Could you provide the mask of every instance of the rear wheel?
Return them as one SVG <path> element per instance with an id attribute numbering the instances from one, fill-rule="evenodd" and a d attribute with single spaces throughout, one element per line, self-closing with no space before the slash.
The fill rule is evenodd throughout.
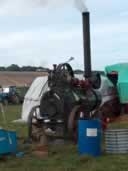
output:
<path id="1" fill-rule="evenodd" d="M 77 143 L 78 135 L 78 121 L 80 117 L 80 113 L 79 110 L 80 106 L 75 106 L 72 110 L 69 117 L 68 122 L 68 130 L 70 135 L 75 143 Z"/>
<path id="2" fill-rule="evenodd" d="M 31 141 L 39 144 L 45 146 L 47 146 L 48 143 L 46 134 L 45 133 L 42 123 L 43 122 L 38 120 L 36 115 L 37 109 L 38 108 L 40 107 L 34 107 L 31 111 L 29 116 L 28 123 L 28 138 L 30 142 L 31 142 Z"/>

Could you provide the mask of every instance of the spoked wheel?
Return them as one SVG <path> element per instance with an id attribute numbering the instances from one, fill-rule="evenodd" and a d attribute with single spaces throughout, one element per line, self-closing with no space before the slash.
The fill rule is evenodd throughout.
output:
<path id="1" fill-rule="evenodd" d="M 77 143 L 78 135 L 78 121 L 80 118 L 80 114 L 79 110 L 80 106 L 75 106 L 71 112 L 68 120 L 68 130 L 74 142 Z"/>
<path id="2" fill-rule="evenodd" d="M 43 127 L 42 120 L 37 119 L 37 116 L 36 111 L 38 107 L 34 107 L 31 112 L 28 120 L 28 137 L 29 141 L 37 143 L 45 146 L 46 145 L 48 144 L 47 140 L 47 136 L 46 135 Z"/>

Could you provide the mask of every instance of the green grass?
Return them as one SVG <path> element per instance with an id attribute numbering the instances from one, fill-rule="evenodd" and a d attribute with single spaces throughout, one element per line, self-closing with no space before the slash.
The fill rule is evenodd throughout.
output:
<path id="1" fill-rule="evenodd" d="M 128 122 L 124 122 L 120 123 L 116 122 L 114 123 L 112 123 L 108 125 L 108 128 L 113 129 L 128 129 Z"/>
<path id="2" fill-rule="evenodd" d="M 42 160 L 34 156 L 31 152 L 31 147 L 23 145 L 23 141 L 27 135 L 27 127 L 24 125 L 15 124 L 11 123 L 12 120 L 17 119 L 20 117 L 21 110 L 21 106 L 8 106 L 5 111 L 6 111 L 6 115 L 8 124 L 8 126 L 5 126 L 2 122 L 2 118 L 0 114 L 0 126 L 6 127 L 6 129 L 10 128 L 8 129 L 16 130 L 18 137 L 22 139 L 18 140 L 19 144 L 19 148 L 23 150 L 25 152 L 25 156 L 22 158 L 17 158 L 13 156 L 9 156 L 5 161 L 1 160 L 0 163 L 0 171 L 127 171 L 128 169 L 128 155 L 107 155 L 103 154 L 102 156 L 98 158 L 94 158 L 86 156 L 82 157 L 79 156 L 77 150 L 77 146 L 73 145 L 52 146 L 49 147 L 49 157 L 44 160 Z"/>

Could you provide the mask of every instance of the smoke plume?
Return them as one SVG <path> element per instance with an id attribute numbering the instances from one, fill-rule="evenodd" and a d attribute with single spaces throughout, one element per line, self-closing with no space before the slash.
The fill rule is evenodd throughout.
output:
<path id="1" fill-rule="evenodd" d="M 85 1 L 87 0 L 74 0 L 76 8 L 81 12 L 85 12 L 89 10 L 88 9 L 85 3 L 87 3 Z"/>
<path id="2" fill-rule="evenodd" d="M 75 8 L 79 9 L 80 13 L 81 12 L 87 11 L 87 6 L 86 8 L 85 1 L 87 0 L 0 0 L 0 15 L 13 14 L 19 15 L 17 14 L 23 14 L 27 12 L 31 12 L 32 9 L 37 8 L 56 7 L 61 8 L 59 7 L 69 6 L 69 5 L 73 7 L 74 5 L 75 7 Z"/>
<path id="3" fill-rule="evenodd" d="M 72 4 L 72 7 L 75 3 L 75 7 L 78 9 L 79 9 L 80 12 L 84 12 L 88 10 L 85 4 L 86 2 L 85 1 L 87 0 L 30 0 L 28 1 L 34 2 L 38 5 L 45 6 L 49 5 L 54 6 L 54 5 L 58 6 L 56 5 L 61 6 L 59 5 L 64 6 L 66 4 Z"/>

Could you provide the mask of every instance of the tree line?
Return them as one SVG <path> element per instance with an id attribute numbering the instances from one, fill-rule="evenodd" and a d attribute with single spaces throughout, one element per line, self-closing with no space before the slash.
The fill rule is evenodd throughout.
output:
<path id="1" fill-rule="evenodd" d="M 47 72 L 48 70 L 48 68 L 46 68 L 39 66 L 23 66 L 21 67 L 16 64 L 11 64 L 11 65 L 6 67 L 2 66 L 0 66 L 0 71 L 20 71 L 18 72 L 22 71 L 20 72 L 24 71 L 28 71 L 26 72 L 33 71 L 33 72 L 37 71 L 40 72 L 38 71 L 42 72 L 40 71 L 44 72 L 43 71 Z"/>
<path id="2" fill-rule="evenodd" d="M 11 64 L 11 65 L 7 67 L 1 66 L 0 67 L 0 71 L 10 71 L 25 72 L 25 71 L 28 72 L 48 72 L 49 70 L 50 69 L 39 66 L 23 66 L 21 67 L 16 64 Z M 78 74 L 84 74 L 84 71 L 79 69 L 77 69 L 73 71 L 75 72 L 73 73 Z M 97 72 L 103 75 L 104 75 L 104 71 L 93 71 L 93 73 Z"/>

